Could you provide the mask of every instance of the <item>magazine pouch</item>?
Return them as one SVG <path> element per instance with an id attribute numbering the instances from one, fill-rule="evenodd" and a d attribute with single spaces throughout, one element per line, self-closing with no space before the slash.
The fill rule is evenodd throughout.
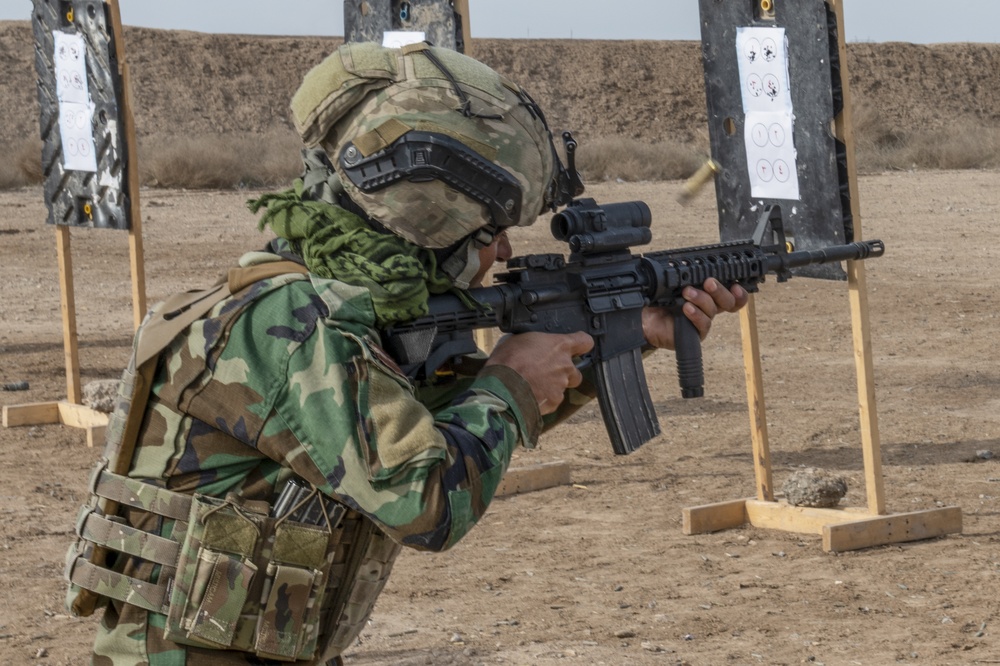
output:
<path id="1" fill-rule="evenodd" d="M 166 639 L 185 645 L 250 652 L 267 659 L 285 661 L 313 658 L 317 647 L 323 594 L 332 556 L 331 527 L 328 522 L 319 526 L 267 516 L 267 507 L 255 502 L 243 502 L 235 496 L 219 499 L 195 494 L 193 500 L 188 527 L 181 548 L 170 597 L 165 634 Z"/>
<path id="2" fill-rule="evenodd" d="M 320 622 L 320 613 L 331 551 L 331 535 L 328 529 L 286 520 L 275 521 L 273 546 L 266 568 L 266 575 L 261 598 L 262 602 L 254 650 L 261 657 L 279 660 L 286 660 L 311 658 L 316 651 Z"/>
<path id="3" fill-rule="evenodd" d="M 182 644 L 213 648 L 240 648 L 233 643 L 241 622 L 247 622 L 243 615 L 258 568 L 253 561 L 266 526 L 267 516 L 243 506 L 235 498 L 220 499 L 194 494 L 187 532 L 182 545 L 171 593 L 165 633 L 165 638 Z"/>

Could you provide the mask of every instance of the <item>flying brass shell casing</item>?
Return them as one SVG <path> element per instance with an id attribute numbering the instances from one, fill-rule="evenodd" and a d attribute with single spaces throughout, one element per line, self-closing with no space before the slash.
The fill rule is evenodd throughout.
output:
<path id="1" fill-rule="evenodd" d="M 721 172 L 721 166 L 713 159 L 708 159 L 684 184 L 681 192 L 678 197 L 678 202 L 685 205 L 693 199 L 707 183 L 715 178 Z"/>

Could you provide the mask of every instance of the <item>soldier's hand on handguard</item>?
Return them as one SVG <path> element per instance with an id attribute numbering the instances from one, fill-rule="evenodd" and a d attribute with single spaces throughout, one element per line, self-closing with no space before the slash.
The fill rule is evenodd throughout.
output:
<path id="1" fill-rule="evenodd" d="M 499 341 L 485 365 L 503 365 L 511 368 L 528 382 L 538 403 L 542 416 L 554 412 L 563 400 L 566 389 L 579 386 L 582 380 L 582 373 L 575 367 L 573 357 L 590 351 L 594 345 L 592 337 L 586 333 L 558 334 L 532 332 L 507 336 Z"/>
<path id="2" fill-rule="evenodd" d="M 701 288 L 687 287 L 684 292 L 685 303 L 683 307 L 683 313 L 695 326 L 702 340 L 708 335 L 714 318 L 719 312 L 736 312 L 747 304 L 749 296 L 745 289 L 736 284 L 728 290 L 714 278 L 708 278 Z M 674 327 L 673 316 L 663 307 L 648 307 L 643 310 L 643 330 L 648 343 L 658 348 L 674 349 Z"/>

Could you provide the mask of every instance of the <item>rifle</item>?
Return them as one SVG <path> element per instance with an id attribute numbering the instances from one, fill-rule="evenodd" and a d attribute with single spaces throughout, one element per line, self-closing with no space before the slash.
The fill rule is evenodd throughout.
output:
<path id="1" fill-rule="evenodd" d="M 430 297 L 429 314 L 385 329 L 382 343 L 413 380 L 430 376 L 447 361 L 477 351 L 472 333 L 475 329 L 496 327 L 507 333 L 540 332 L 556 333 L 587 332 L 596 341 L 593 350 L 580 358 L 577 368 L 593 367 L 599 405 L 615 454 L 628 454 L 661 432 L 643 372 L 642 351 L 646 346 L 640 314 L 645 306 L 666 306 L 674 316 L 675 348 L 681 393 L 685 399 L 704 395 L 701 341 L 696 327 L 682 312 L 684 287 L 700 287 L 711 276 L 727 287 L 738 284 L 752 294 L 770 273 L 780 282 L 788 281 L 795 267 L 882 256 L 885 248 L 881 240 L 855 242 L 796 252 L 784 233 L 780 205 L 764 206 L 752 239 L 633 255 L 631 247 L 651 242 L 651 211 L 643 201 L 599 205 L 592 199 L 575 199 L 551 220 L 551 232 L 556 239 L 567 243 L 571 252 L 567 260 L 562 254 L 539 254 L 513 258 L 507 262 L 508 272 L 495 275 L 496 285 L 467 291 L 477 307 L 469 307 L 454 293 Z"/>

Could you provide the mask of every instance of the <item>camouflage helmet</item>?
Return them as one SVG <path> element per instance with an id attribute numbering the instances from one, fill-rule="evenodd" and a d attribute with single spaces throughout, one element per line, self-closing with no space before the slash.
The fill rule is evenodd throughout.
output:
<path id="1" fill-rule="evenodd" d="M 504 227 L 530 225 L 543 210 L 565 202 L 560 195 L 560 181 L 566 178 L 541 111 L 525 92 L 484 64 L 457 52 L 420 43 L 397 49 L 370 43 L 346 43 L 307 74 L 291 103 L 293 120 L 306 146 L 321 147 L 329 157 L 349 199 L 367 215 L 388 230 L 417 245 L 431 249 L 454 248 L 442 268 L 463 288 L 478 267 L 478 249 L 489 244 Z"/>

